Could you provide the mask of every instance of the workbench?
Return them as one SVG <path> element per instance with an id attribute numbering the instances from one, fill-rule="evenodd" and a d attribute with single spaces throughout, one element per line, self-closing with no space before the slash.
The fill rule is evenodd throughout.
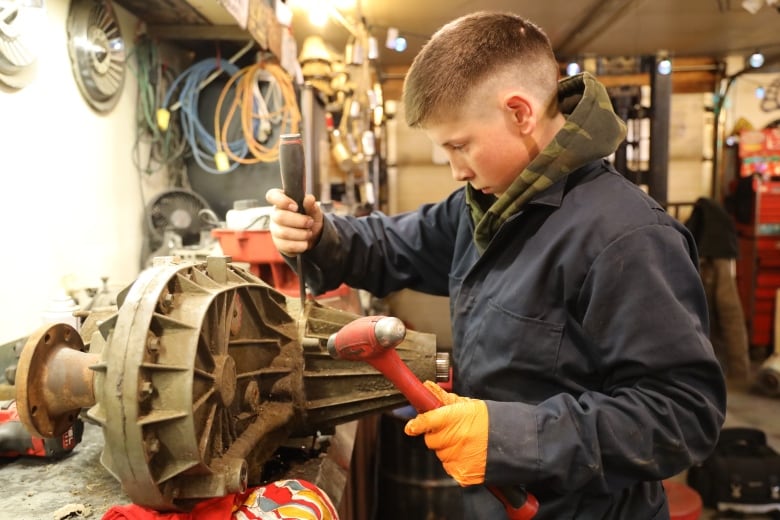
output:
<path id="1" fill-rule="evenodd" d="M 114 505 L 131 504 L 121 485 L 100 462 L 104 439 L 101 426 L 88 421 L 83 421 L 84 428 L 81 441 L 71 452 L 56 460 L 25 456 L 14 458 L 0 458 L 0 520 L 33 520 L 100 519 Z M 323 489 L 339 510 L 347 487 L 347 481 L 355 440 L 358 420 L 338 425 L 328 440 L 327 452 L 305 461 L 292 463 L 279 478 L 294 478 L 308 480 Z M 7 365 L 14 362 L 13 345 L 0 345 L 0 400 L 14 398 L 16 389 L 7 382 L 3 374 Z"/>
<path id="2" fill-rule="evenodd" d="M 100 464 L 100 456 L 103 446 L 103 436 L 100 427 L 86 422 L 82 440 L 71 453 L 59 460 L 51 460 L 29 457 L 19 457 L 15 459 L 0 459 L 0 518 L 19 520 L 34 520 L 80 518 L 100 518 L 111 506 L 130 503 L 121 488 L 120 483 Z"/>
<path id="3" fill-rule="evenodd" d="M 111 506 L 130 503 L 121 488 L 120 483 L 99 463 L 104 441 L 101 428 L 93 424 L 85 423 L 81 442 L 68 454 L 57 461 L 30 457 L 0 458 L 0 519 L 29 520 L 42 520 L 76 518 L 90 518 L 99 519 Z M 24 345 L 24 339 L 0 346 L 0 400 L 15 398 L 15 388 L 6 381 L 5 368 L 16 363 L 16 351 Z"/>
<path id="4" fill-rule="evenodd" d="M 112 506 L 131 503 L 123 491 L 121 485 L 103 466 L 100 461 L 104 441 L 100 426 L 85 422 L 82 440 L 66 457 L 56 460 L 28 457 L 20 457 L 13 459 L 0 459 L 0 519 L 31 520 L 100 519 Z M 355 427 L 354 421 L 338 427 L 327 454 L 294 466 L 284 474 L 282 478 L 299 478 L 315 483 L 326 492 L 338 508 L 345 489 Z"/>

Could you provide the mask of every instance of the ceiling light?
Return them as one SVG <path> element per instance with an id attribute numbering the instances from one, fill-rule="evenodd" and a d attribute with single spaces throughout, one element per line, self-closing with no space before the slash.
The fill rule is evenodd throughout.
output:
<path id="1" fill-rule="evenodd" d="M 764 64 L 765 60 L 764 55 L 760 51 L 756 51 L 748 57 L 748 61 L 749 65 L 753 68 L 760 68 Z"/>
<path id="2" fill-rule="evenodd" d="M 329 7 L 327 3 L 313 3 L 308 11 L 308 15 L 309 21 L 313 26 L 321 28 L 327 24 L 329 17 Z"/>
<path id="3" fill-rule="evenodd" d="M 386 41 L 385 46 L 389 49 L 395 50 L 397 52 L 404 52 L 408 46 L 406 38 L 400 35 L 398 29 L 394 27 L 389 27 L 387 31 Z"/>
<path id="4" fill-rule="evenodd" d="M 574 61 L 572 61 L 567 64 L 566 68 L 566 72 L 568 76 L 573 76 L 580 73 L 581 72 L 581 68 L 578 62 Z"/>
<path id="5" fill-rule="evenodd" d="M 664 75 L 669 75 L 672 71 L 672 66 L 670 58 L 664 58 L 657 62 L 657 70 L 659 74 Z"/>
<path id="6" fill-rule="evenodd" d="M 745 10 L 752 14 L 756 14 L 761 8 L 765 4 L 764 0 L 742 0 L 741 5 Z"/>

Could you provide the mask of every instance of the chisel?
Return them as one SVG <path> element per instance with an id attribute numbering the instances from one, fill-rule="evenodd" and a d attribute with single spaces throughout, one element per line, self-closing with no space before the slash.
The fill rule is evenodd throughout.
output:
<path id="1" fill-rule="evenodd" d="M 282 187 L 286 195 L 295 201 L 301 214 L 306 214 L 303 203 L 305 192 L 305 169 L 304 154 L 301 136 L 298 132 L 294 134 L 284 134 L 280 136 L 279 159 Z M 301 313 L 305 308 L 306 292 L 302 257 L 300 253 L 297 257 L 297 275 L 299 279 L 299 284 L 301 307 Z"/>

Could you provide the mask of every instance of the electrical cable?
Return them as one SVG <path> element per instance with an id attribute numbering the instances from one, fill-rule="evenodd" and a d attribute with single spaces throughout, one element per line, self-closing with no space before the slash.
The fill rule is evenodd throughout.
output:
<path id="1" fill-rule="evenodd" d="M 198 216 L 201 222 L 206 226 L 210 228 L 217 228 L 222 225 L 219 219 L 214 211 L 209 208 L 203 208 L 198 211 Z"/>
<path id="2" fill-rule="evenodd" d="M 290 76 L 279 64 L 265 60 L 241 69 L 232 76 L 221 92 L 217 104 L 216 114 L 221 114 L 223 105 L 232 88 L 234 95 L 224 121 L 214 118 L 214 133 L 216 137 L 217 154 L 223 154 L 223 161 L 232 160 L 235 164 L 255 164 L 261 162 L 273 162 L 278 160 L 280 141 L 279 136 L 285 133 L 297 133 L 301 120 L 295 89 Z M 251 156 L 236 154 L 226 140 L 228 128 L 238 112 L 243 136 Z M 260 84 L 266 85 L 264 94 Z M 278 127 L 279 132 L 274 132 L 273 127 Z M 266 144 L 270 138 L 272 144 Z"/>
<path id="3" fill-rule="evenodd" d="M 183 170 L 183 157 L 186 151 L 186 143 L 182 138 L 180 125 L 175 125 L 166 132 L 161 132 L 153 116 L 161 105 L 166 86 L 174 81 L 175 72 L 160 60 L 158 46 L 145 33 L 137 38 L 131 55 L 135 66 L 128 67 L 135 75 L 138 91 L 138 101 L 136 113 L 136 130 L 132 157 L 138 171 L 150 175 L 167 168 L 173 178 Z M 141 159 L 142 144 L 147 144 L 149 148 L 147 158 Z"/>
<path id="4" fill-rule="evenodd" d="M 214 71 L 221 71 L 229 75 L 231 79 L 238 73 L 239 68 L 229 61 L 219 58 L 207 58 L 193 64 L 178 76 L 168 90 L 163 103 L 163 107 L 168 107 L 174 94 L 181 85 L 179 96 L 180 110 L 180 119 L 185 139 L 189 145 L 193 158 L 204 171 L 215 174 L 224 174 L 236 169 L 238 162 L 223 169 L 216 162 L 215 155 L 218 151 L 215 137 L 208 132 L 202 123 L 198 114 L 199 96 L 202 82 Z M 246 141 L 242 138 L 226 143 L 226 148 L 237 157 L 245 157 L 249 151 Z M 169 115 L 166 110 L 166 115 L 158 114 L 158 126 L 167 127 Z M 219 118 L 220 110 L 216 109 L 214 118 Z"/>

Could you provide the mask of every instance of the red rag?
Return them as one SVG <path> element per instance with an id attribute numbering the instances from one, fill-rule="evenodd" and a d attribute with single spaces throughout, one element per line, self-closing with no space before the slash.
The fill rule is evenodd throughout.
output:
<path id="1" fill-rule="evenodd" d="M 232 516 L 233 503 L 237 495 L 228 495 L 223 497 L 216 497 L 199 502 L 191 512 L 161 512 L 145 508 L 135 504 L 116 506 L 111 507 L 103 516 L 101 520 L 229 520 Z"/>

